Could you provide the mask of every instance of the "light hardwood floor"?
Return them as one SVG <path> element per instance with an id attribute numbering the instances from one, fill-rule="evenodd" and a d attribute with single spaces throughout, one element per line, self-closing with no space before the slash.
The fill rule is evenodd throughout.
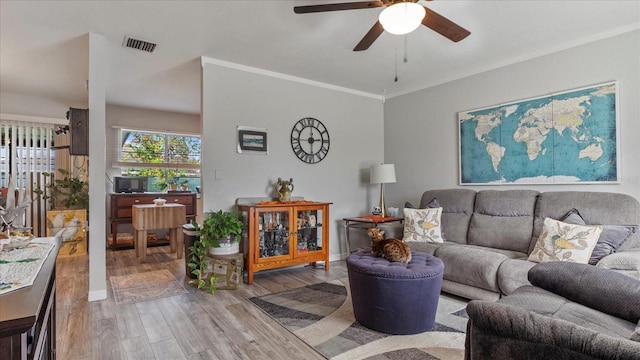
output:
<path id="1" fill-rule="evenodd" d="M 107 251 L 107 282 L 108 300 L 87 302 L 88 284 L 88 256 L 58 258 L 57 265 L 57 355 L 60 360 L 88 359 L 191 359 L 325 359 L 310 347 L 290 333 L 247 300 L 252 297 L 307 285 L 347 277 L 345 261 L 332 262 L 329 272 L 310 266 L 256 273 L 253 285 L 242 284 L 238 290 L 219 290 L 213 295 L 205 291 L 199 291 L 186 284 L 184 259 L 176 260 L 175 254 L 170 254 L 167 246 L 148 248 L 147 262 L 140 264 L 136 258 L 134 250 Z M 108 276 L 131 274 L 167 268 L 180 281 L 184 281 L 188 294 L 132 304 L 116 306 Z"/>

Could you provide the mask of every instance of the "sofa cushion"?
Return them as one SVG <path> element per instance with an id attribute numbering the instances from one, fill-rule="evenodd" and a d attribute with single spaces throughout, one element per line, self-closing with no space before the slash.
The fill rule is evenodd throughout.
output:
<path id="1" fill-rule="evenodd" d="M 477 193 L 473 215 L 468 229 L 468 244 L 528 253 L 531 240 L 534 212 L 538 192 L 529 190 L 509 190 L 503 191 L 485 190 Z"/>
<path id="2" fill-rule="evenodd" d="M 445 189 L 441 190 L 428 190 L 423 193 L 420 203 L 420 207 L 423 208 L 436 197 L 443 208 L 442 217 L 441 216 L 443 232 L 446 236 L 446 240 L 461 244 L 467 244 L 467 233 L 470 219 L 473 212 L 476 194 L 475 190 L 465 189 Z"/>
<path id="3" fill-rule="evenodd" d="M 537 263 L 527 261 L 526 257 L 518 259 L 508 259 L 502 262 L 498 271 L 498 282 L 501 293 L 505 295 L 509 295 L 516 291 L 520 286 L 531 285 L 527 278 L 527 273 Z"/>
<path id="4" fill-rule="evenodd" d="M 403 241 L 408 242 L 425 242 L 442 243 L 443 239 L 441 233 L 441 220 L 442 208 L 416 209 L 404 208 L 404 224 Z"/>
<path id="5" fill-rule="evenodd" d="M 587 264 L 591 254 L 602 232 L 602 226 L 589 226 L 568 224 L 548 217 L 544 222 L 544 228 L 528 260 L 535 262 L 558 261 L 569 261 Z"/>
<path id="6" fill-rule="evenodd" d="M 557 319 L 561 319 L 592 330 L 612 336 L 622 337 L 628 339 L 634 328 L 634 324 L 609 314 L 604 313 L 589 307 L 569 300 L 559 295 L 535 286 L 525 286 L 520 288 L 514 293 L 499 300 L 500 303 L 517 307 L 531 311 Z"/>
<path id="7" fill-rule="evenodd" d="M 475 301 L 470 302 L 466 309 L 470 319 L 467 327 L 466 354 L 468 359 L 630 359 L 637 359 L 640 348 L 640 344 L 620 337 L 612 337 L 587 328 L 577 326 L 567 321 L 556 319 L 514 306 L 503 304 L 501 300 L 497 302 Z"/>
<path id="8" fill-rule="evenodd" d="M 590 265 L 596 265 L 602 258 L 615 252 L 622 246 L 624 242 L 628 240 L 638 229 L 638 225 L 602 225 L 603 230 L 595 246 L 588 262 Z M 578 210 L 574 208 L 567 213 L 561 220 L 562 221 L 571 224 L 586 225 L 586 223 Z"/>
<path id="9" fill-rule="evenodd" d="M 436 250 L 440 247 L 450 245 L 450 243 L 446 241 L 442 243 L 420 242 L 407 242 L 407 245 L 412 249 L 410 250 L 431 254 L 429 255 L 434 255 Z"/>
<path id="10" fill-rule="evenodd" d="M 615 271 L 626 275 L 638 280 L 640 280 L 640 248 L 634 248 L 626 251 L 619 251 L 613 254 L 607 256 L 599 261 L 596 265 L 598 267 L 615 270 Z"/>
<path id="11" fill-rule="evenodd" d="M 442 246 L 435 251 L 435 256 L 443 260 L 446 265 L 444 272 L 444 279 L 496 292 L 500 291 L 498 284 L 497 275 L 500 264 L 508 258 L 506 255 L 480 248 L 475 246 L 463 245 L 453 245 L 449 246 Z"/>
<path id="12" fill-rule="evenodd" d="M 533 234 L 530 250 L 532 250 L 539 235 L 542 230 L 544 219 L 548 217 L 555 219 L 560 219 L 573 208 L 578 208 L 587 225 L 607 224 L 612 225 L 619 225 L 640 224 L 640 203 L 633 197 L 625 194 L 606 192 L 564 191 L 551 191 L 540 193 L 536 206 Z M 632 235 L 617 251 L 621 251 L 640 246 L 640 231 Z"/>
<path id="13" fill-rule="evenodd" d="M 528 273 L 529 281 L 534 285 L 552 292 L 573 301 L 636 324 L 640 319 L 640 281 L 631 278 L 613 271 L 589 265 L 564 262 L 550 262 L 536 265 Z"/>
<path id="14" fill-rule="evenodd" d="M 638 342 L 640 342 L 640 321 L 639 321 L 634 331 L 630 337 L 629 339 Z"/>

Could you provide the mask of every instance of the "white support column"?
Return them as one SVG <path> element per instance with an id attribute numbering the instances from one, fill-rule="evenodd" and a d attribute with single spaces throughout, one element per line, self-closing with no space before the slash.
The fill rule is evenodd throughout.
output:
<path id="1" fill-rule="evenodd" d="M 106 274 L 106 189 L 107 178 L 105 174 L 106 164 L 106 141 L 105 137 L 106 123 L 106 39 L 103 35 L 90 33 L 88 37 L 89 45 L 89 72 L 88 76 L 89 84 L 88 88 L 89 92 L 88 100 L 89 114 L 89 195 L 90 199 L 89 220 L 90 229 L 89 240 L 89 289 L 88 300 L 93 301 L 107 299 Z"/>

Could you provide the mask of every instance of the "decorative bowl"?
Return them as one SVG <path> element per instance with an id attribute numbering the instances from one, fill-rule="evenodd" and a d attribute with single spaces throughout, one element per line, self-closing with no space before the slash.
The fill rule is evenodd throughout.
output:
<path id="1" fill-rule="evenodd" d="M 161 206 L 165 204 L 166 203 L 166 199 L 158 198 L 159 199 L 154 199 L 153 201 L 156 206 Z"/>

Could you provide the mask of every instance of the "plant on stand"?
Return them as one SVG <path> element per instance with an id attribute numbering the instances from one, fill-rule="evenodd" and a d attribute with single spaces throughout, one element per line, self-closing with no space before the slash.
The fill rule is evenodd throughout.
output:
<path id="1" fill-rule="evenodd" d="M 210 272 L 206 271 L 208 267 L 208 257 L 210 248 L 221 248 L 221 243 L 226 243 L 239 242 L 243 227 L 243 223 L 240 219 L 240 215 L 237 211 L 229 212 L 224 212 L 220 210 L 216 212 L 210 211 L 205 214 L 205 218 L 201 226 L 194 221 L 192 223 L 198 235 L 198 240 L 194 241 L 193 246 L 189 247 L 189 253 L 190 259 L 188 264 L 192 274 L 196 275 L 198 279 L 193 279 L 188 282 L 191 284 L 196 284 L 199 289 L 207 287 L 213 295 L 216 288 L 215 276 L 212 272 L 209 278 L 203 277 Z"/>
<path id="2" fill-rule="evenodd" d="M 82 180 L 78 177 L 73 177 L 70 172 L 64 169 L 57 169 L 63 178 L 56 178 L 50 183 L 45 186 L 45 190 L 39 188 L 34 189 L 34 193 L 46 200 L 51 198 L 51 202 L 55 208 L 76 209 L 89 209 L 89 203 L 88 182 Z M 43 172 L 43 177 L 51 176 L 51 173 Z M 49 190 L 47 194 L 46 188 Z"/>

